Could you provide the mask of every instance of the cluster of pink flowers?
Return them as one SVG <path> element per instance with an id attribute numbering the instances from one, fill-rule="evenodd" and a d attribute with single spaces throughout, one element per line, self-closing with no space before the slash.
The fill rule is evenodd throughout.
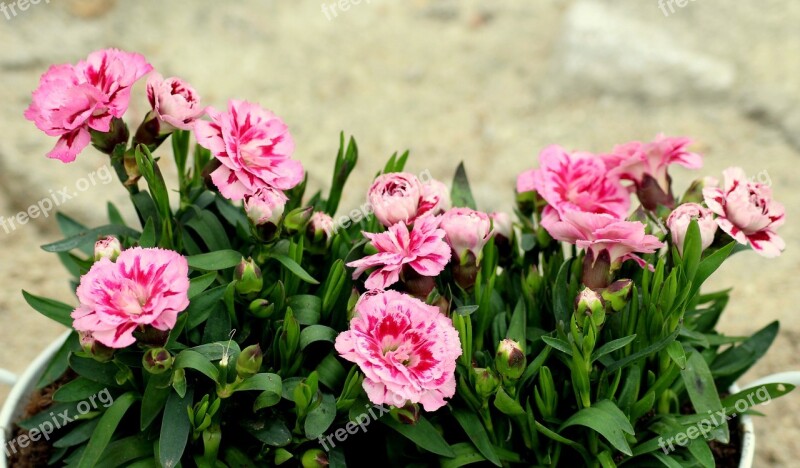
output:
<path id="1" fill-rule="evenodd" d="M 462 353 L 459 337 L 450 319 L 441 313 L 438 307 L 428 305 L 417 299 L 395 291 L 370 291 L 362 296 L 356 306 L 354 316 L 350 323 L 350 329 L 337 336 L 335 347 L 343 358 L 357 364 L 365 376 L 363 387 L 372 403 L 401 407 L 408 403 L 420 403 L 426 411 L 435 411 L 446 404 L 445 399 L 454 396 L 456 388 L 455 372 L 457 359 Z"/>
<path id="2" fill-rule="evenodd" d="M 171 330 L 175 326 L 178 314 L 189 306 L 188 294 L 189 282 L 187 260 L 176 252 L 157 248 L 131 248 L 118 253 L 118 244 L 111 240 L 102 240 L 96 247 L 100 260 L 94 263 L 88 273 L 82 276 L 76 293 L 81 304 L 72 313 L 74 328 L 110 348 L 122 348 L 135 344 L 134 331 L 150 327 L 163 331 Z M 114 255 L 107 256 L 110 247 Z"/>
<path id="3" fill-rule="evenodd" d="M 70 163 L 91 141 L 90 130 L 109 132 L 112 118 L 121 118 L 128 108 L 132 84 L 151 71 L 152 67 L 142 55 L 113 49 L 95 51 L 76 65 L 66 64 L 53 66 L 41 77 L 39 86 L 33 93 L 32 102 L 25 112 L 24 116 L 48 135 L 60 137 L 54 148 L 47 156 Z"/>

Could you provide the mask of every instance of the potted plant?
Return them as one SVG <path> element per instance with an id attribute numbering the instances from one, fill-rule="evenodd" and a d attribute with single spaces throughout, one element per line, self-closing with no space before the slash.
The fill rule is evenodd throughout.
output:
<path id="1" fill-rule="evenodd" d="M 408 153 L 394 154 L 371 185 L 364 206 L 336 218 L 344 186 L 359 157 L 356 142 L 341 135 L 330 190 L 307 196 L 304 168 L 292 156 L 294 144 L 287 125 L 271 112 L 246 101 L 230 101 L 225 109 L 203 108 L 195 90 L 183 80 L 156 75 L 143 56 L 108 48 L 75 65 L 54 66 L 44 74 L 25 117 L 59 140 L 48 156 L 70 163 L 89 143 L 106 156 L 129 193 L 139 221 L 130 226 L 115 206 L 108 204 L 109 224 L 92 229 L 61 213 L 57 218 L 65 238 L 42 247 L 58 255 L 74 278 L 77 307 L 23 292 L 34 310 L 72 329 L 31 366 L 3 408 L 0 423 L 10 429 L 5 448 L 11 463 L 92 466 L 443 466 L 453 467 L 479 462 L 502 466 L 722 465 L 751 458 L 752 439 L 740 437 L 740 424 L 755 406 L 792 391 L 797 376 L 787 375 L 739 391 L 735 381 L 765 353 L 779 330 L 774 322 L 749 337 L 726 337 L 715 326 L 728 301 L 728 291 L 701 293 L 701 286 L 729 256 L 743 249 L 774 257 L 785 247 L 776 232 L 784 213 L 766 185 L 746 178 L 740 169 L 726 170 L 722 184 L 701 179 L 676 199 L 667 170 L 674 163 L 698 169 L 702 157 L 689 151 L 688 139 L 663 137 L 619 146 L 608 154 L 570 153 L 555 145 L 542 151 L 539 167 L 518 176 L 516 222 L 507 214 L 478 212 L 463 165 L 458 166 L 451 190 L 429 174 L 404 172 Z M 152 108 L 131 137 L 123 118 L 134 82 L 148 74 L 147 96 Z M 168 187 L 159 167 L 175 163 L 179 180 Z M 158 156 L 169 139 L 172 163 Z M 169 187 L 177 189 L 178 203 L 170 203 Z"/>

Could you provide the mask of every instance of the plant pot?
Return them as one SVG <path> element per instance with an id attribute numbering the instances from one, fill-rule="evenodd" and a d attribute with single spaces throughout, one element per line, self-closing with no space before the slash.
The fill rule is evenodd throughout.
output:
<path id="1" fill-rule="evenodd" d="M 7 440 L 14 422 L 21 416 L 27 401 L 27 397 L 33 390 L 46 365 L 59 349 L 71 332 L 66 332 L 57 339 L 40 354 L 14 383 L 14 375 L 0 368 L 0 384 L 14 384 L 12 389 L 0 412 L 0 428 L 3 434 L 3 444 Z M 755 435 L 752 418 L 744 414 L 740 419 L 742 434 L 741 457 L 740 468 L 752 468 L 755 454 Z M 746 385 L 742 388 L 752 388 L 768 383 L 782 382 L 800 386 L 800 372 L 785 372 L 768 376 Z M 6 455 L 4 451 L 0 451 L 0 468 L 8 468 Z M 731 394 L 741 390 L 735 383 L 730 389 Z"/>
<path id="2" fill-rule="evenodd" d="M 7 459 L 4 448 L 14 424 L 19 418 L 23 412 L 29 396 L 35 388 L 39 379 L 47 365 L 69 336 L 72 331 L 68 331 L 58 338 L 37 356 L 24 372 L 17 378 L 10 372 L 0 369 L 0 384 L 13 384 L 10 394 L 0 410 L 0 432 L 2 433 L 3 447 L 0 451 L 0 468 L 8 468 Z"/>

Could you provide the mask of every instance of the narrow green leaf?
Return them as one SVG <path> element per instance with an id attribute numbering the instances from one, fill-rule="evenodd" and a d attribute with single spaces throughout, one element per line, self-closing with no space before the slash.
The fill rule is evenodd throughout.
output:
<path id="1" fill-rule="evenodd" d="M 467 207 L 472 209 L 476 209 L 476 205 L 470 186 L 463 161 L 458 166 L 454 177 L 451 191 L 452 207 Z"/>
<path id="2" fill-rule="evenodd" d="M 589 407 L 581 409 L 561 425 L 559 432 L 569 427 L 576 425 L 584 426 L 594 430 L 603 436 L 614 448 L 627 455 L 632 455 L 631 449 L 627 442 L 625 434 L 634 435 L 634 430 L 625 414 L 614 404 L 607 400 L 602 400 Z"/>
<path id="3" fill-rule="evenodd" d="M 502 466 L 498 456 L 495 452 L 484 426 L 475 412 L 460 408 L 452 410 L 453 415 L 464 430 L 472 442 L 484 457 L 496 466 Z"/>
<path id="4" fill-rule="evenodd" d="M 49 252 L 66 252 L 83 246 L 92 245 L 101 237 L 112 235 L 120 237 L 123 236 L 137 238 L 141 235 L 139 232 L 126 226 L 118 225 L 106 225 L 85 231 L 57 242 L 46 244 L 41 246 L 42 249 Z"/>
<path id="5" fill-rule="evenodd" d="M 32 308 L 46 317 L 70 328 L 72 327 L 73 321 L 71 317 L 74 307 L 68 305 L 54 300 L 41 297 L 34 295 L 23 290 L 22 293 L 25 300 Z"/>
<path id="6" fill-rule="evenodd" d="M 187 257 L 187 261 L 192 269 L 209 271 L 216 270 L 221 270 L 237 266 L 242 260 L 242 254 L 233 250 L 221 250 Z"/>
<path id="7" fill-rule="evenodd" d="M 78 468 L 93 468 L 105 450 L 114 435 L 119 424 L 125 414 L 130 407 L 137 399 L 134 393 L 130 392 L 124 394 L 117 398 L 111 406 L 106 410 L 91 437 L 82 455 L 78 464 Z"/>
<path id="8" fill-rule="evenodd" d="M 165 468 L 173 468 L 179 464 L 186 448 L 191 430 L 191 423 L 188 417 L 187 408 L 191 407 L 193 402 L 193 388 L 188 388 L 186 394 L 182 397 L 175 393 L 170 392 L 163 414 L 159 443 L 158 456 L 160 464 Z"/>
<path id="9" fill-rule="evenodd" d="M 455 453 L 453 450 L 429 421 L 422 415 L 415 425 L 402 424 L 390 417 L 381 418 L 381 422 L 407 438 L 421 448 L 435 454 L 447 457 L 454 457 Z"/>
<path id="10" fill-rule="evenodd" d="M 302 280 L 310 284 L 319 284 L 319 282 L 309 275 L 299 264 L 289 257 L 282 254 L 272 253 L 269 257 L 277 260 L 296 276 Z"/>

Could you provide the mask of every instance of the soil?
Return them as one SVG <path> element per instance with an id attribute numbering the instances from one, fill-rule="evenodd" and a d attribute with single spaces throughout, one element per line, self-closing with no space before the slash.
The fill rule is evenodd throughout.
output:
<path id="1" fill-rule="evenodd" d="M 16 451 L 12 453 L 9 462 L 9 467 L 14 468 L 33 468 L 47 466 L 49 460 L 52 455 L 53 449 L 49 441 L 41 439 L 35 442 L 31 442 L 26 448 L 18 447 Z M 20 420 L 24 420 L 49 409 L 54 403 L 52 397 L 56 390 L 76 377 L 70 373 L 67 373 L 53 383 L 41 389 L 34 391 L 30 399 Z M 12 434 L 12 441 L 28 432 L 15 424 Z"/>
<path id="2" fill-rule="evenodd" d="M 741 458 L 742 442 L 742 433 L 739 418 L 735 417 L 729 421 L 730 443 L 724 444 L 717 441 L 711 441 L 709 445 L 714 456 L 716 468 L 734 468 L 739 467 Z"/>

